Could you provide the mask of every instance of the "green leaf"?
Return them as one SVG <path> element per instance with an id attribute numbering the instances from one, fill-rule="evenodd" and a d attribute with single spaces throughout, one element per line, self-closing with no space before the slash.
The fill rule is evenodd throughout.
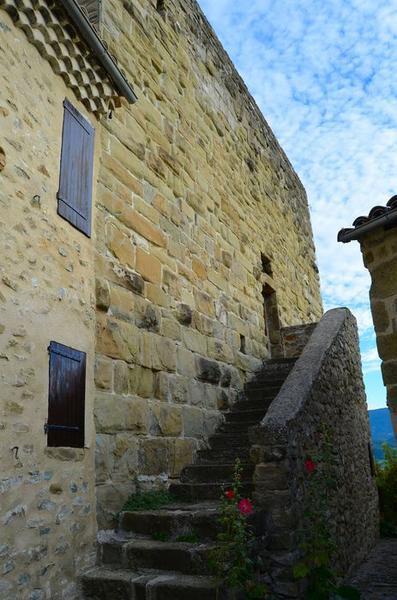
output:
<path id="1" fill-rule="evenodd" d="M 310 570 L 308 566 L 304 563 L 297 563 L 293 568 L 293 574 L 294 578 L 298 579 L 302 579 L 306 577 L 309 574 Z"/>

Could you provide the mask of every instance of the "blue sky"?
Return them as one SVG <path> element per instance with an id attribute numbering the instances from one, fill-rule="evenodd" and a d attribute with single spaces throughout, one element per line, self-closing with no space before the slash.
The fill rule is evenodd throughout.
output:
<path id="1" fill-rule="evenodd" d="M 383 204 L 396 193 L 397 141 L 397 78 L 394 73 L 397 62 L 397 4 L 388 0 L 255 0 L 236 2 L 232 0 L 199 0 L 201 6 L 246 83 L 306 187 L 310 205 L 325 307 L 348 306 L 358 318 L 367 394 L 370 408 L 385 407 L 386 395 L 381 376 L 368 300 L 369 276 L 363 265 L 358 242 L 343 245 L 336 242 L 337 231 L 377 204 Z"/>

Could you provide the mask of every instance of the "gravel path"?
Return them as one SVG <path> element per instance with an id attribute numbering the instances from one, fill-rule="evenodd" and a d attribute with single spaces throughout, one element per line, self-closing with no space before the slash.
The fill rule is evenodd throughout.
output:
<path id="1" fill-rule="evenodd" d="M 397 538 L 392 539 L 382 539 L 370 554 L 368 558 L 357 570 L 352 577 L 349 583 L 359 589 L 362 593 L 362 600 L 397 600 Z"/>

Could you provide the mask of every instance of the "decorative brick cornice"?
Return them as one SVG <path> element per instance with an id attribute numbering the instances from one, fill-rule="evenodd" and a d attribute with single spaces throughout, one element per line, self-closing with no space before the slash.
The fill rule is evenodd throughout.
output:
<path id="1" fill-rule="evenodd" d="M 79 34 L 67 14 L 62 7 L 62 2 L 51 0 L 0 0 L 0 8 L 8 13 L 16 26 L 23 30 L 28 39 L 38 50 L 43 58 L 49 62 L 54 72 L 62 77 L 68 87 L 72 89 L 76 96 L 86 107 L 91 112 L 98 116 L 120 105 L 120 94 L 115 85 L 95 55 Z"/>

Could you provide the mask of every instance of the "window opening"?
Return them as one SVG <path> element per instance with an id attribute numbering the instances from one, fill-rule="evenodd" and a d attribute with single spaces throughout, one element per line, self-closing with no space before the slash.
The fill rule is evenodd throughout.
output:
<path id="1" fill-rule="evenodd" d="M 261 257 L 262 269 L 264 273 L 270 276 L 274 275 L 273 274 L 272 270 L 271 261 L 268 257 L 266 257 L 264 253 L 261 253 Z"/>

